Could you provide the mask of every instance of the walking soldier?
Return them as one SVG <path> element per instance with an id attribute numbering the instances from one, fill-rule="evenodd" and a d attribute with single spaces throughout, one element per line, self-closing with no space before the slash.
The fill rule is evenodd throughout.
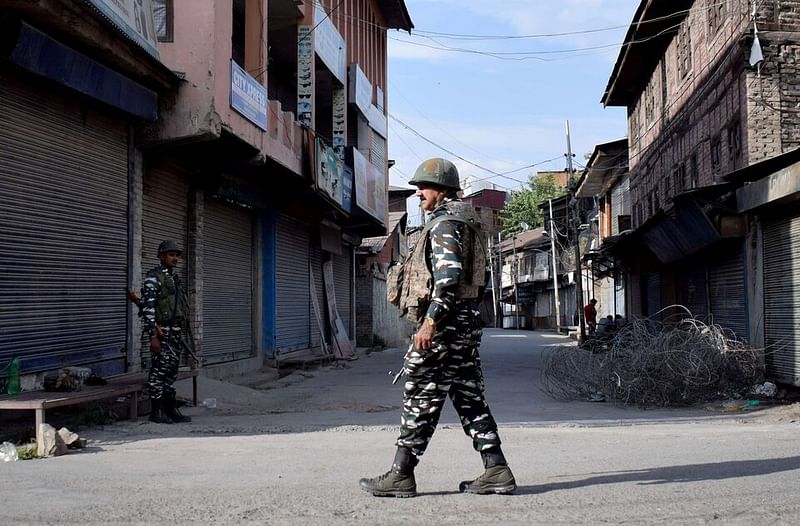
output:
<path id="1" fill-rule="evenodd" d="M 403 409 L 395 459 L 390 470 L 381 476 L 360 481 L 360 488 L 377 496 L 411 497 L 416 495 L 414 469 L 427 447 L 437 425 L 445 399 L 450 397 L 459 415 L 464 432 L 472 439 L 474 449 L 481 454 L 485 472 L 475 480 L 462 482 L 459 491 L 480 494 L 513 492 L 516 488 L 515 480 L 503 454 L 496 424 L 484 396 L 484 384 L 478 351 L 482 333 L 478 301 L 482 296 L 486 280 L 486 251 L 478 219 L 473 208 L 459 199 L 456 193 L 460 188 L 457 168 L 445 159 L 431 159 L 421 164 L 410 183 L 416 185 L 422 208 L 431 214 L 419 240 L 406 262 L 390 269 L 388 284 L 389 301 L 400 309 L 404 317 L 417 324 L 414 344 L 405 357 L 404 370 L 407 376 L 404 386 Z"/>

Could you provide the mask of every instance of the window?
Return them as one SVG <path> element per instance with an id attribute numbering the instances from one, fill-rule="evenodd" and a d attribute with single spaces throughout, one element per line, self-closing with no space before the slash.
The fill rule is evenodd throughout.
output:
<path id="1" fill-rule="evenodd" d="M 680 163 L 675 169 L 673 173 L 673 178 L 674 190 L 675 194 L 681 193 L 685 188 L 686 171 L 686 167 L 685 163 Z"/>
<path id="2" fill-rule="evenodd" d="M 232 5 L 232 54 L 231 58 L 242 67 L 246 67 L 245 60 L 245 43 L 246 39 L 245 10 L 245 0 L 233 0 Z"/>
<path id="3" fill-rule="evenodd" d="M 677 41 L 677 71 L 680 79 L 684 79 L 692 69 L 692 48 L 690 27 L 687 19 L 680 25 Z"/>
<path id="4" fill-rule="evenodd" d="M 159 42 L 174 42 L 174 11 L 173 0 L 152 0 L 156 37 Z"/>
<path id="5" fill-rule="evenodd" d="M 632 111 L 629 120 L 629 124 L 630 128 L 629 135 L 634 140 L 639 138 L 639 131 L 640 133 L 639 124 L 639 108 L 637 105 Z"/>
<path id="6" fill-rule="evenodd" d="M 713 36 L 717 33 L 726 20 L 727 14 L 727 0 L 707 0 L 709 35 Z"/>
<path id="7" fill-rule="evenodd" d="M 645 115 L 646 123 L 648 124 L 652 123 L 655 119 L 655 90 L 653 84 L 654 84 L 652 79 L 645 88 L 644 99 Z"/>
<path id="8" fill-rule="evenodd" d="M 688 177 L 687 188 L 692 189 L 699 187 L 699 173 L 698 158 L 695 152 L 690 158 L 689 164 Z"/>
<path id="9" fill-rule="evenodd" d="M 712 171 L 717 172 L 721 169 L 721 156 L 722 150 L 721 137 L 718 135 L 711 139 L 711 149 L 710 153 L 711 161 L 711 165 Z"/>
<path id="10" fill-rule="evenodd" d="M 741 131 L 741 126 L 740 121 L 736 120 L 729 126 L 727 131 L 728 137 L 728 152 L 731 169 L 734 169 L 738 167 L 742 152 Z"/>

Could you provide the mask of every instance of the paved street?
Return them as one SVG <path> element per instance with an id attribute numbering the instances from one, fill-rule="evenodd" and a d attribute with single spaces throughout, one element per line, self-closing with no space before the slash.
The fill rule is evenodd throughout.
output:
<path id="1" fill-rule="evenodd" d="M 81 431 L 91 442 L 89 450 L 52 459 L 0 464 L 0 524 L 450 524 L 546 524 L 645 523 L 796 524 L 800 516 L 800 492 L 797 481 L 800 470 L 800 411 L 730 417 L 708 409 L 644 411 L 591 402 L 558 403 L 548 399 L 538 388 L 542 352 L 550 345 L 567 342 L 553 334 L 487 330 L 483 353 L 489 399 L 500 423 L 504 447 L 519 484 L 518 494 L 510 497 L 462 495 L 457 492 L 458 482 L 480 473 L 480 461 L 449 408 L 417 472 L 418 499 L 376 499 L 357 489 L 358 477 L 382 474 L 392 461 L 401 387 L 392 385 L 388 370 L 399 366 L 403 350 L 391 350 L 365 355 L 345 366 L 297 372 L 280 380 L 252 376 L 240 380 L 260 389 L 207 380 L 201 382 L 201 398 L 217 397 L 217 409 L 189 408 L 193 423 L 171 426 L 129 422 Z"/>

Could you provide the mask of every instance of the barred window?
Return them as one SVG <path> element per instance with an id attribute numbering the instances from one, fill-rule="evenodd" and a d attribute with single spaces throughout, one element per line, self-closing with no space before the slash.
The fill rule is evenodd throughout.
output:
<path id="1" fill-rule="evenodd" d="M 728 137 L 728 152 L 731 169 L 737 169 L 742 153 L 741 130 L 741 126 L 740 121 L 736 120 L 729 126 L 727 131 Z"/>
<path id="2" fill-rule="evenodd" d="M 652 79 L 645 88 L 644 99 L 645 115 L 646 123 L 648 124 L 652 123 L 655 119 L 655 94 L 654 83 Z"/>
<path id="3" fill-rule="evenodd" d="M 722 143 L 721 136 L 717 135 L 711 139 L 711 149 L 710 154 L 712 171 L 717 172 L 720 170 L 721 166 Z"/>
<path id="4" fill-rule="evenodd" d="M 174 37 L 173 27 L 174 11 L 173 0 L 152 0 L 156 37 L 159 42 L 174 42 Z"/>
<path id="5" fill-rule="evenodd" d="M 698 158 L 695 152 L 691 157 L 689 163 L 688 177 L 687 188 L 692 189 L 699 187 L 699 171 Z"/>
<path id="6" fill-rule="evenodd" d="M 727 0 L 707 0 L 707 5 L 709 35 L 713 36 L 717 33 L 725 21 L 728 13 Z"/>
<path id="7" fill-rule="evenodd" d="M 688 21 L 688 19 L 681 24 L 677 40 L 677 71 L 680 79 L 684 79 L 692 69 L 692 48 L 690 28 Z"/>

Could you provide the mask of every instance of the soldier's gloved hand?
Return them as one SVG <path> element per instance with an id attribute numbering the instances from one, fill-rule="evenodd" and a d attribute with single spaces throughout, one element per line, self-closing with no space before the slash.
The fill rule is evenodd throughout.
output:
<path id="1" fill-rule="evenodd" d="M 152 336 L 150 340 L 150 346 L 151 354 L 157 354 L 161 352 L 161 348 L 160 341 L 158 337 L 159 336 Z"/>

